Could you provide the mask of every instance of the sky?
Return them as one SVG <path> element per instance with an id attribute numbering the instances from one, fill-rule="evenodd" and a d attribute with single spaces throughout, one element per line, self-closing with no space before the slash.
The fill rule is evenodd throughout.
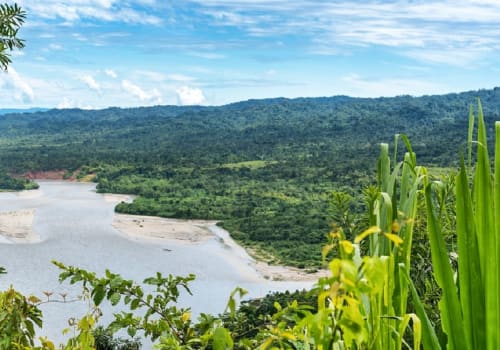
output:
<path id="1" fill-rule="evenodd" d="M 18 36 L 26 40 L 26 49 L 12 53 L 13 63 L 7 72 L 0 72 L 0 108 L 105 108 L 111 106 L 128 107 L 158 105 L 220 105 L 243 100 L 276 97 L 309 97 L 343 95 L 366 97 L 439 94 L 500 86 L 500 0 L 397 0 L 393 1 L 241 0 L 17 0 L 18 4 L 27 12 L 27 19 Z"/>

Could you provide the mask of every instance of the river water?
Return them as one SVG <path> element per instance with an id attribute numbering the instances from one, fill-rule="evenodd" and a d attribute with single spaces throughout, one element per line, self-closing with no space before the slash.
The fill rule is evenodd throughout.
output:
<path id="1" fill-rule="evenodd" d="M 0 265 L 7 269 L 8 275 L 0 275 L 0 286 L 2 290 L 12 285 L 21 292 L 45 298 L 43 291 L 51 291 L 56 296 L 60 293 L 68 293 L 68 299 L 80 295 L 81 289 L 66 283 L 60 284 L 58 280 L 59 270 L 50 263 L 52 259 L 101 273 L 107 268 L 121 274 L 124 278 L 140 281 L 158 271 L 164 274 L 185 275 L 192 273 L 196 275 L 196 280 L 190 285 L 194 296 L 182 295 L 179 305 L 190 306 L 194 315 L 202 312 L 216 314 L 223 311 L 230 293 L 237 285 L 249 290 L 249 297 L 260 297 L 270 291 L 301 289 L 310 286 L 311 282 L 281 282 L 264 280 L 250 265 L 250 258 L 237 249 L 229 247 L 216 238 L 197 244 L 186 244 L 170 242 L 145 242 L 129 240 L 112 227 L 115 204 L 105 201 L 103 195 L 96 193 L 94 184 L 53 181 L 40 181 L 40 189 L 34 192 L 0 193 L 0 212 L 35 208 L 34 231 L 41 236 L 41 242 L 29 244 L 12 244 L 0 243 Z M 90 308 L 84 301 L 63 304 L 49 303 L 42 306 L 44 314 L 44 328 L 38 333 L 57 341 L 64 341 L 61 330 L 67 326 L 68 317 L 80 317 Z M 103 310 L 105 315 L 102 319 L 104 322 L 110 320 L 111 313 L 118 310 L 106 306 Z"/>

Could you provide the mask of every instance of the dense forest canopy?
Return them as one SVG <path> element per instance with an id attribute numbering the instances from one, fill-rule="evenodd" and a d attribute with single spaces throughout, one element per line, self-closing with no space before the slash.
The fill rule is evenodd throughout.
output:
<path id="1" fill-rule="evenodd" d="M 116 210 L 121 212 L 184 218 L 205 218 L 221 220 L 234 237 L 261 252 L 267 252 L 280 261 L 300 266 L 318 266 L 320 259 L 320 248 L 336 214 L 331 211 L 332 192 L 345 192 L 348 196 L 340 199 L 344 206 L 350 207 L 363 201 L 350 201 L 349 196 L 360 196 L 362 186 L 373 182 L 380 142 L 391 142 L 395 134 L 404 133 L 410 138 L 420 163 L 436 167 L 457 166 L 457 151 L 465 146 L 469 106 L 479 96 L 484 104 L 488 127 L 500 116 L 500 88 L 437 96 L 380 98 L 352 98 L 344 96 L 313 98 L 251 100 L 218 107 L 188 106 L 163 106 L 123 109 L 113 108 L 98 110 L 63 109 L 25 114 L 11 114 L 0 116 L 0 163 L 7 173 L 20 175 L 32 171 L 65 169 L 70 174 L 79 169 L 80 175 L 95 174 L 99 191 L 139 194 L 133 204 L 120 204 Z"/>
<path id="2" fill-rule="evenodd" d="M 254 160 L 267 160 L 288 161 L 332 167 L 332 162 L 349 163 L 355 153 L 357 159 L 368 154 L 375 154 L 380 142 L 391 140 L 395 133 L 406 133 L 412 139 L 421 159 L 428 163 L 445 165 L 452 161 L 451 154 L 455 153 L 457 136 L 462 135 L 466 126 L 468 106 L 479 96 L 486 107 L 485 114 L 493 119 L 500 114 L 500 88 L 456 94 L 417 97 L 403 96 L 391 98 L 364 99 L 344 97 L 253 100 L 217 107 L 192 107 L 162 106 L 126 109 L 112 108 L 97 111 L 69 109 L 27 114 L 8 114 L 0 119 L 2 151 L 2 164 L 13 172 L 62 168 L 75 168 L 97 162 L 112 164 L 131 163 L 140 165 L 193 166 L 219 165 Z"/>

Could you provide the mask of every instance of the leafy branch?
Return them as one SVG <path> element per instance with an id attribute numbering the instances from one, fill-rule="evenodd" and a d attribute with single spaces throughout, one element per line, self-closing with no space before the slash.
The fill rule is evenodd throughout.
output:
<path id="1" fill-rule="evenodd" d="M 26 18 L 26 12 L 23 10 L 16 4 L 11 5 L 7 4 L 0 4 L 0 69 L 5 70 L 11 62 L 10 55 L 5 51 L 12 51 L 15 49 L 22 49 L 25 45 L 25 41 L 17 37 L 19 30 Z"/>

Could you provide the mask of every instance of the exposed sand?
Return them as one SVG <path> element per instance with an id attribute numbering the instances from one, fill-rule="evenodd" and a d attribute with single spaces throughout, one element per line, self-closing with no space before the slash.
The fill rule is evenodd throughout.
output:
<path id="1" fill-rule="evenodd" d="M 132 201 L 137 196 L 132 195 L 120 194 L 115 194 L 105 193 L 104 192 L 103 197 L 106 202 L 115 203 L 125 202 L 128 203 Z"/>
<path id="2" fill-rule="evenodd" d="M 285 266 L 280 266 L 270 265 L 264 262 L 257 262 L 247 254 L 248 253 L 231 238 L 228 232 L 216 226 L 217 221 L 199 220 L 183 220 L 144 216 L 119 214 L 115 214 L 113 225 L 115 228 L 130 239 L 156 242 L 169 241 L 175 241 L 176 243 L 197 244 L 204 242 L 210 239 L 217 239 L 231 251 L 227 253 L 233 255 L 232 263 L 236 264 L 247 263 L 265 279 L 281 281 L 314 281 L 321 277 L 329 275 L 326 270 L 322 270 L 315 273 L 309 273 L 301 269 Z"/>
<path id="3" fill-rule="evenodd" d="M 35 213 L 35 209 L 27 209 L 23 210 L 0 213 L 0 243 L 32 243 L 40 241 L 40 237 L 33 230 L 33 222 Z"/>
<path id="4" fill-rule="evenodd" d="M 125 234 L 130 238 L 152 240 L 173 240 L 188 243 L 198 243 L 214 237 L 214 236 L 207 227 L 215 224 L 215 221 L 191 220 L 184 220 L 168 219 L 164 218 L 132 215 L 115 214 L 113 225 L 116 229 Z"/>
<path id="5" fill-rule="evenodd" d="M 265 278 L 270 280 L 281 281 L 317 281 L 321 277 L 325 277 L 329 275 L 328 270 L 320 270 L 316 272 L 310 273 L 304 270 L 297 268 L 289 266 L 284 266 L 270 265 L 264 262 L 258 261 L 260 262 L 255 262 L 255 269 Z"/>
<path id="6" fill-rule="evenodd" d="M 37 190 L 24 190 L 17 192 L 16 193 L 17 196 L 24 199 L 30 199 L 37 198 L 42 196 L 42 191 L 39 189 L 35 189 Z"/>

